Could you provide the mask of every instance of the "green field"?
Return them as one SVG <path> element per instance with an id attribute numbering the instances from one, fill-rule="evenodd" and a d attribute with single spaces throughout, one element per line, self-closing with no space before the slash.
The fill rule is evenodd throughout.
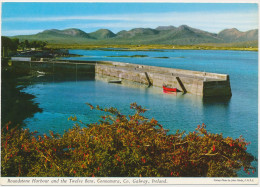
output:
<path id="1" fill-rule="evenodd" d="M 112 50 L 121 50 L 119 51 L 126 50 L 140 51 L 147 50 L 168 49 L 176 49 L 195 50 L 231 50 L 254 51 L 258 51 L 258 47 L 243 47 L 223 46 L 216 46 L 196 45 L 104 45 L 97 45 L 79 44 L 49 44 L 45 47 L 49 48 L 58 49 L 62 48 L 69 49 L 82 49 L 93 50 L 97 49 Z"/>

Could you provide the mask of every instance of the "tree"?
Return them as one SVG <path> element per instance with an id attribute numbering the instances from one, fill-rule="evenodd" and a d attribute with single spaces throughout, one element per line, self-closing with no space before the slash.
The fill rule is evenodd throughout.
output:
<path id="1" fill-rule="evenodd" d="M 2 129 L 2 176 L 40 176 L 44 177 L 49 176 L 56 177 L 60 176 L 67 177 L 88 177 L 92 176 L 107 177 L 220 177 L 232 177 L 237 176 L 236 171 L 242 168 L 247 172 L 254 172 L 255 168 L 251 167 L 251 163 L 255 158 L 245 150 L 248 144 L 242 137 L 235 139 L 229 137 L 225 138 L 220 134 L 214 134 L 207 131 L 205 124 L 199 125 L 194 132 L 187 133 L 178 131 L 173 134 L 167 134 L 168 130 L 164 129 L 155 119 L 147 119 L 142 115 L 146 110 L 134 103 L 130 107 L 135 110 L 135 114 L 126 116 L 122 114 L 115 108 L 103 109 L 98 106 L 94 107 L 88 104 L 92 109 L 96 109 L 110 114 L 101 116 L 99 123 L 91 124 L 86 124 L 75 117 L 68 118 L 76 123 L 74 127 L 65 132 L 62 136 L 51 132 L 49 137 L 45 134 L 41 136 L 27 130 L 9 129 L 9 123 Z M 83 125 L 86 127 L 79 127 Z"/>
<path id="2" fill-rule="evenodd" d="M 14 38 L 12 39 L 11 39 L 14 44 L 16 45 L 16 50 L 17 48 L 20 43 L 18 38 Z"/>
<path id="3" fill-rule="evenodd" d="M 1 38 L 1 49 L 2 55 L 3 57 L 8 56 L 9 51 L 10 52 L 13 52 L 17 50 L 18 46 L 19 40 L 17 42 L 17 39 L 11 39 L 7 37 L 3 36 Z"/>
<path id="4" fill-rule="evenodd" d="M 20 47 L 23 48 L 38 48 L 42 49 L 46 46 L 47 42 L 35 40 L 31 41 L 25 40 L 24 41 L 20 43 Z"/>
<path id="5" fill-rule="evenodd" d="M 24 43 L 25 48 L 29 48 L 30 46 L 29 41 L 27 40 L 25 40 Z"/>

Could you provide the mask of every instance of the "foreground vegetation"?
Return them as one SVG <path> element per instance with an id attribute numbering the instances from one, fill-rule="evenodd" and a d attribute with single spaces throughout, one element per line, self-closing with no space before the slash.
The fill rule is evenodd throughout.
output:
<path id="1" fill-rule="evenodd" d="M 74 117 L 69 118 L 77 123 L 73 128 L 64 133 L 62 136 L 51 132 L 49 136 L 45 134 L 41 136 L 27 130 L 13 128 L 9 128 L 10 123 L 6 124 L 2 130 L 2 135 L 1 139 L 2 145 L 1 155 L 2 163 L 2 176 L 41 176 L 45 177 L 49 176 L 56 177 L 60 176 L 67 177 L 133 177 L 233 177 L 237 175 L 235 172 L 243 167 L 245 172 L 254 172 L 254 168 L 250 164 L 255 158 L 246 151 L 248 143 L 241 137 L 237 139 L 233 139 L 229 137 L 225 138 L 220 134 L 208 133 L 204 124 L 198 126 L 196 130 L 187 134 L 183 132 L 178 131 L 174 134 L 167 134 L 167 131 L 154 119 L 148 120 L 142 115 L 146 110 L 134 103 L 130 107 L 135 110 L 135 114 L 126 116 L 122 114 L 114 108 L 103 109 L 98 106 L 95 108 L 109 114 L 101 117 L 100 123 L 90 124 L 85 124 Z M 78 124 L 87 126 L 82 128 Z M 93 105 L 87 104 L 93 109 Z"/>

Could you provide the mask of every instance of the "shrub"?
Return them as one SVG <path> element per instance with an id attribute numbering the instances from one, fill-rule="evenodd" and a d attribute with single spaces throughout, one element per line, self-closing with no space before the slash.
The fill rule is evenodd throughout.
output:
<path id="1" fill-rule="evenodd" d="M 75 126 L 64 133 L 62 136 L 51 132 L 49 136 L 45 134 L 41 136 L 35 132 L 31 132 L 27 129 L 8 129 L 8 123 L 2 130 L 2 176 L 30 176 L 45 177 L 49 176 L 56 177 L 60 176 L 65 177 L 118 177 L 232 177 L 237 176 L 236 172 L 243 167 L 246 173 L 254 169 L 250 164 L 255 158 L 246 151 L 247 143 L 242 137 L 235 139 L 229 137 L 225 138 L 220 134 L 208 133 L 204 124 L 198 126 L 196 130 L 187 134 L 179 131 L 173 134 L 167 134 L 168 130 L 164 129 L 155 119 L 147 119 L 142 115 L 146 110 L 134 103 L 130 107 L 136 111 L 134 115 L 123 115 L 116 108 L 103 109 L 98 106 L 94 107 L 88 104 L 91 108 L 110 113 L 101 117 L 100 123 L 90 124 L 85 124 L 76 117 L 68 118 L 76 122 Z M 80 124 L 86 125 L 86 127 L 80 127 Z"/>

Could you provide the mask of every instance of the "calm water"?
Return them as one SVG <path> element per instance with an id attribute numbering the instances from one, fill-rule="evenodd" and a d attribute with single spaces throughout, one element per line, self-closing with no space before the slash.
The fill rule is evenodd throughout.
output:
<path id="1" fill-rule="evenodd" d="M 215 133 L 222 133 L 225 137 L 230 136 L 237 139 L 242 134 L 251 144 L 247 150 L 257 157 L 258 147 L 258 52 L 236 51 L 207 51 L 185 50 L 143 51 L 128 51 L 70 50 L 70 53 L 85 55 L 82 57 L 74 57 L 68 59 L 87 60 L 107 60 L 176 68 L 229 74 L 231 83 L 232 95 L 231 99 L 210 99 L 204 100 L 199 96 L 188 94 L 183 95 L 179 93 L 176 95 L 171 95 L 163 94 L 161 88 L 150 88 L 135 86 L 128 86 L 111 84 L 98 80 L 55 82 L 55 80 L 50 82 L 40 82 L 26 88 L 22 91 L 32 94 L 36 96 L 35 102 L 39 103 L 39 107 L 43 109 L 43 113 L 36 113 L 33 118 L 29 118 L 25 120 L 27 127 L 33 130 L 37 130 L 41 133 L 46 133 L 50 130 L 61 133 L 65 130 L 73 126 L 73 123 L 67 120 L 68 117 L 75 115 L 80 119 L 86 122 L 95 122 L 99 119 L 100 113 L 95 111 L 90 111 L 88 106 L 83 103 L 89 102 L 94 105 L 99 105 L 104 107 L 113 106 L 126 113 L 130 112 L 129 106 L 131 102 L 136 102 L 146 108 L 150 109 L 145 116 L 150 117 L 154 117 L 166 128 L 174 132 L 178 129 L 189 131 L 194 131 L 198 124 L 205 123 L 209 131 Z M 121 55 L 146 55 L 149 57 L 139 58 L 115 57 L 107 57 Z M 249 177 L 257 177 L 257 172 Z M 168 58 L 154 58 L 156 57 L 170 57 Z M 239 176 L 245 176 L 243 172 Z M 253 164 L 257 167 L 257 162 Z"/>

